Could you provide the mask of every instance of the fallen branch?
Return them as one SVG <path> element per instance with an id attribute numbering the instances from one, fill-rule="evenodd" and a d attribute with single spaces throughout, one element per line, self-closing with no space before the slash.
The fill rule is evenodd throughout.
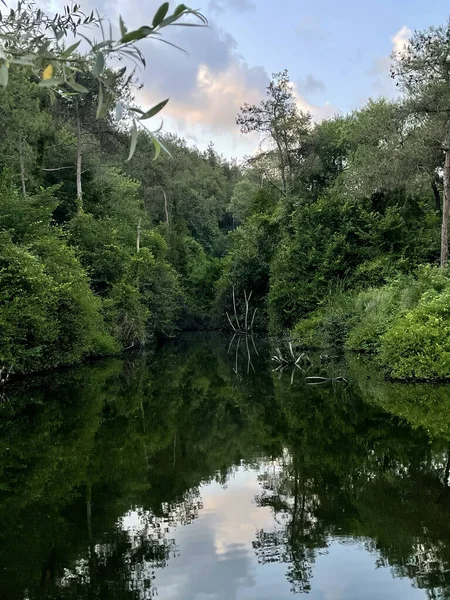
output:
<path id="1" fill-rule="evenodd" d="M 325 383 L 333 382 L 348 383 L 347 379 L 345 377 L 341 376 L 331 378 L 321 377 L 315 376 L 317 377 L 306 377 L 305 380 L 308 384 L 313 385 L 319 385 Z"/>

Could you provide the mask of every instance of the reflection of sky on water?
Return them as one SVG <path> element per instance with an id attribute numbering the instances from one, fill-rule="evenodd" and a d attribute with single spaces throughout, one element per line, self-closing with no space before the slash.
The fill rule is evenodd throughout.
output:
<path id="1" fill-rule="evenodd" d="M 177 550 L 172 552 L 165 568 L 154 570 L 154 584 L 160 600 L 280 600 L 294 597 L 286 577 L 287 565 L 279 562 L 259 564 L 252 544 L 255 540 L 257 528 L 271 531 L 274 527 L 274 518 L 270 507 L 257 507 L 254 497 L 262 491 L 257 479 L 259 471 L 240 468 L 230 480 L 225 488 L 216 482 L 199 488 L 204 507 L 199 512 L 199 518 L 185 526 L 171 527 L 166 536 L 175 540 Z M 312 588 L 307 600 L 426 600 L 426 591 L 413 588 L 410 580 L 406 578 L 393 578 L 390 568 L 376 568 L 376 557 L 365 549 L 363 541 L 330 539 L 327 551 L 320 551 L 313 566 Z M 139 515 L 130 512 L 121 524 L 126 530 L 139 529 Z"/>

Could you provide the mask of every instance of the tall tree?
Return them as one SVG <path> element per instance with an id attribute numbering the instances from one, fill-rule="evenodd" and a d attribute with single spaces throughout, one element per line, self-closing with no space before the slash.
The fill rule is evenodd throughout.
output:
<path id="1" fill-rule="evenodd" d="M 450 23 L 445 26 L 433 27 L 423 31 L 415 32 L 410 41 L 401 52 L 396 55 L 392 70 L 392 76 L 398 79 L 398 83 L 405 94 L 405 105 L 409 111 L 416 119 L 415 125 L 426 124 L 426 130 L 430 140 L 442 149 L 444 160 L 441 164 L 443 175 L 443 193 L 441 239 L 441 254 L 440 258 L 441 266 L 447 266 L 449 253 L 448 244 L 448 224 L 450 213 Z"/>
<path id="2" fill-rule="evenodd" d="M 241 128 L 242 133 L 256 132 L 262 136 L 264 141 L 270 140 L 275 148 L 282 188 L 285 194 L 292 189 L 295 166 L 302 154 L 302 143 L 310 128 L 311 116 L 300 111 L 297 106 L 293 86 L 289 78 L 287 70 L 274 74 L 272 79 L 267 88 L 267 100 L 263 100 L 259 105 L 244 104 L 237 118 L 237 123 Z M 273 153 L 270 149 L 268 154 Z"/>

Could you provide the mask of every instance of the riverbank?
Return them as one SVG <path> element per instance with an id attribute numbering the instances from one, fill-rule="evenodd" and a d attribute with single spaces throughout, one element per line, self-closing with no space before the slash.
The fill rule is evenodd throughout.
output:
<path id="1" fill-rule="evenodd" d="M 383 368 L 387 377 L 400 381 L 425 381 L 434 382 L 450 380 L 450 282 L 448 270 L 427 266 L 418 269 L 415 274 L 399 276 L 386 285 L 363 290 L 337 294 L 326 299 L 322 306 L 305 319 L 297 323 L 292 332 L 292 336 L 296 344 L 301 347 L 324 348 L 336 347 L 372 356 L 374 361 Z"/>

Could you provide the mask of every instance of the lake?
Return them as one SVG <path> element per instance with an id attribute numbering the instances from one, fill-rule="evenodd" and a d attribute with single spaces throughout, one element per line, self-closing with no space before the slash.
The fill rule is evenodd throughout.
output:
<path id="1" fill-rule="evenodd" d="M 450 386 L 389 384 L 372 365 L 356 357 L 305 357 L 298 368 L 291 364 L 275 372 L 274 347 L 267 339 L 191 334 L 145 354 L 135 354 L 19 381 L 4 392 L 0 405 L 0 597 L 4 600 L 67 599 L 158 600 L 284 600 L 308 594 L 310 600 L 414 600 L 450 598 Z M 317 386 L 308 377 L 331 378 Z"/>

